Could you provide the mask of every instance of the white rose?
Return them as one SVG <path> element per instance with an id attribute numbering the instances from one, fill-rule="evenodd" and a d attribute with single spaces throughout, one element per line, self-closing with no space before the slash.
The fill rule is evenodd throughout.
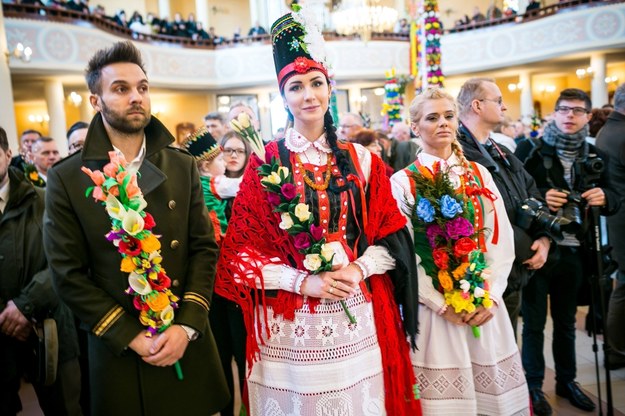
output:
<path id="1" fill-rule="evenodd" d="M 309 208 L 307 204 L 300 203 L 296 205 L 294 212 L 295 214 L 301 222 L 305 222 L 306 221 L 310 218 L 311 214 L 309 210 Z"/>
<path id="2" fill-rule="evenodd" d="M 305 268 L 310 271 L 314 271 L 318 269 L 321 265 L 322 264 L 322 260 L 319 254 L 307 254 L 303 263 Z"/>
<path id="3" fill-rule="evenodd" d="M 461 290 L 466 293 L 470 290 L 470 283 L 465 279 L 463 279 L 459 282 Z"/>
<path id="4" fill-rule="evenodd" d="M 291 228 L 294 224 L 290 214 L 288 213 L 282 213 L 281 216 L 281 221 L 279 225 L 279 229 L 287 230 Z"/>
<path id="5" fill-rule="evenodd" d="M 250 127 L 251 123 L 250 124 L 250 119 L 248 114 L 244 112 L 242 112 L 237 116 L 237 120 L 240 125 L 243 129 L 246 129 Z"/>
<path id="6" fill-rule="evenodd" d="M 321 255 L 326 261 L 330 261 L 335 253 L 335 252 L 331 245 L 329 244 L 323 244 L 321 248 Z"/>
<path id="7" fill-rule="evenodd" d="M 278 173 L 276 172 L 272 172 L 269 176 L 265 177 L 261 182 L 265 182 L 273 184 L 278 185 L 281 183 L 281 179 Z"/>
<path id="8" fill-rule="evenodd" d="M 481 288 L 480 287 L 476 287 L 473 294 L 475 298 L 481 298 L 485 295 L 485 291 Z"/>
<path id="9" fill-rule="evenodd" d="M 277 173 L 280 177 L 284 177 L 284 178 L 288 177 L 289 173 L 289 169 L 287 167 L 281 166 L 278 169 Z"/>

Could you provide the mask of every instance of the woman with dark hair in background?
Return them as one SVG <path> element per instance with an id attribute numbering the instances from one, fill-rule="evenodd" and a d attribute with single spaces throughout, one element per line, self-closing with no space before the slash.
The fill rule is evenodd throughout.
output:
<path id="1" fill-rule="evenodd" d="M 417 329 L 416 264 L 404 218 L 392 200 L 390 186 L 382 161 L 358 144 L 339 142 L 329 109 L 330 89 L 322 35 L 308 13 L 296 11 L 280 18 L 272 27 L 272 41 L 279 86 L 290 120 L 284 139 L 269 144 L 252 156 L 236 199 L 218 267 L 217 293 L 238 303 L 242 310 L 248 335 L 246 357 L 249 370 L 247 384 L 250 414 L 331 414 L 339 411 L 345 415 L 420 415 L 420 409 L 413 390 L 415 379 L 410 366 L 408 336 L 414 345 Z M 405 330 L 399 314 L 398 303 L 402 305 Z"/>
<path id="2" fill-rule="evenodd" d="M 361 145 L 371 152 L 373 154 L 381 158 L 384 150 L 382 145 L 380 142 L 378 134 L 376 131 L 368 129 L 361 129 L 354 135 L 352 141 Z M 390 177 L 395 172 L 389 165 L 385 163 L 386 176 Z"/>

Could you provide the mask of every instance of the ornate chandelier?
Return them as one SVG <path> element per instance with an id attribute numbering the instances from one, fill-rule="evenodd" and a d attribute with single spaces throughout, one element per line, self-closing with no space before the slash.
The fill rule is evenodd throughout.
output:
<path id="1" fill-rule="evenodd" d="M 392 30 L 398 18 L 398 12 L 393 8 L 379 5 L 380 0 L 343 0 L 332 14 L 332 19 L 336 30 L 339 34 L 348 35 L 357 34 L 365 42 L 369 40 L 372 32 L 382 32 Z"/>

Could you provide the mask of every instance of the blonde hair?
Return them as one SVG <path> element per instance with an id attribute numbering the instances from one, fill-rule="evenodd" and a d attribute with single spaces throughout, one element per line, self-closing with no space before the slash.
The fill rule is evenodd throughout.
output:
<path id="1" fill-rule="evenodd" d="M 416 96 L 411 103 L 409 107 L 411 126 L 419 122 L 423 115 L 423 108 L 426 102 L 432 100 L 446 99 L 452 104 L 454 115 L 458 118 L 458 112 L 456 100 L 448 93 L 442 89 L 437 87 L 428 87 L 428 88 Z M 456 137 L 451 144 L 452 151 L 456 156 L 460 162 L 460 163 L 467 172 L 471 170 L 470 164 L 465 157 L 461 146 Z"/>

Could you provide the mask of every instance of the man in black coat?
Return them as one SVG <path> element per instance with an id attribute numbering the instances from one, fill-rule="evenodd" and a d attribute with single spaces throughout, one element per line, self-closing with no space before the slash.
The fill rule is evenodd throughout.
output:
<path id="1" fill-rule="evenodd" d="M 558 243 L 560 258 L 551 269 L 538 271 L 532 278 L 523 293 L 522 312 L 524 321 L 522 357 L 535 415 L 551 414 L 551 407 L 544 398 L 542 391 L 544 368 L 543 348 L 548 296 L 553 324 L 553 353 L 556 371 L 556 394 L 567 398 L 574 406 L 586 411 L 593 411 L 595 406 L 591 399 L 583 392 L 576 381 L 575 329 L 578 293 L 585 277 L 584 267 L 592 262 L 592 257 L 587 253 L 589 233 L 564 233 L 564 239 Z M 607 156 L 586 142 L 591 114 L 591 101 L 586 93 L 578 89 L 565 89 L 560 94 L 555 106 L 554 119 L 545 127 L 543 136 L 529 154 L 524 167 L 533 177 L 551 212 L 572 219 L 572 208 L 576 208 L 582 218 L 586 218 L 584 211 L 590 207 L 601 207 L 601 215 L 613 215 L 619 207 L 619 199 L 611 187 L 606 170 L 599 175 L 579 168 L 585 160 L 596 155 L 607 161 Z M 568 197 L 579 193 L 580 202 L 571 202 Z"/>
<path id="2" fill-rule="evenodd" d="M 90 101 L 97 113 L 91 122 L 82 152 L 69 156 L 49 171 L 44 236 L 45 248 L 58 292 L 89 332 L 88 341 L 92 415 L 168 415 L 177 414 L 210 415 L 221 409 L 229 397 L 213 336 L 207 321 L 213 288 L 218 249 L 206 208 L 194 157 L 169 145 L 175 140 L 161 122 L 151 116 L 149 86 L 140 53 L 131 42 L 118 42 L 110 48 L 97 51 L 89 62 L 86 79 L 91 93 Z M 122 257 L 116 246 L 104 236 L 111 230 L 111 218 L 104 207 L 84 195 L 93 182 L 80 168 L 102 171 L 112 155 L 124 156 L 128 162 L 127 171 L 137 172 L 139 188 L 147 205 L 146 211 L 154 217 L 154 235 L 159 236 L 161 263 L 171 280 L 170 290 L 179 300 L 171 325 L 150 337 L 127 290 L 129 286 L 129 273 L 119 270 Z M 173 368 L 177 361 L 182 368 L 182 379 Z"/>
<path id="3" fill-rule="evenodd" d="M 540 227 L 534 222 L 530 227 L 522 226 L 522 219 L 518 213 L 520 208 L 528 198 L 542 199 L 534 180 L 525 170 L 521 162 L 504 146 L 498 144 L 489 137 L 496 125 L 503 121 L 506 107 L 502 100 L 501 92 L 493 80 L 488 78 L 472 78 L 465 82 L 461 88 L 458 98 L 460 125 L 458 139 L 468 160 L 477 162 L 489 170 L 503 198 L 507 214 L 513 227 L 516 258 L 508 279 L 508 286 L 503 297 L 516 336 L 517 323 L 521 307 L 521 290 L 527 283 L 534 272 L 543 267 L 547 259 L 551 244 L 545 229 Z"/>
<path id="4" fill-rule="evenodd" d="M 33 332 L 32 319 L 42 320 L 52 316 L 56 321 L 58 332 L 58 364 L 56 381 L 47 387 L 42 379 L 33 382 L 40 406 L 46 415 L 81 415 L 81 410 L 78 401 L 80 390 L 80 373 L 77 360 L 78 348 L 73 320 L 69 309 L 61 303 L 52 288 L 51 276 L 48 269 L 42 242 L 42 230 L 44 206 L 43 190 L 32 186 L 19 170 L 8 166 L 11 156 L 5 131 L 0 126 L 0 415 L 14 415 L 22 409 L 18 393 L 23 373 L 31 369 L 35 361 L 32 352 L 38 337 Z"/>
<path id="5" fill-rule="evenodd" d="M 625 205 L 620 206 L 618 213 L 607 218 L 609 241 L 613 248 L 612 252 L 619 266 L 616 286 L 611 295 L 607 319 L 608 331 L 608 341 L 610 348 L 608 356 L 610 369 L 625 367 L 625 333 L 623 329 L 625 322 Z M 609 159 L 607 169 L 610 173 L 611 183 L 622 202 L 625 197 L 625 84 L 621 84 L 617 89 L 614 95 L 614 109 L 610 114 L 604 126 L 599 132 L 596 142 L 597 148 L 611 155 Z"/>

